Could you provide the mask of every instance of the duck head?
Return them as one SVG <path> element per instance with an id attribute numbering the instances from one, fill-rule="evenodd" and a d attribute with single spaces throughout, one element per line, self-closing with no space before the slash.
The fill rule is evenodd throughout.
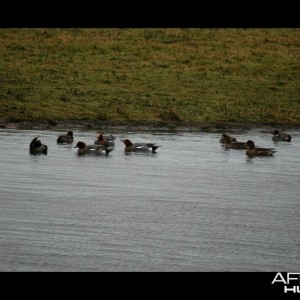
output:
<path id="1" fill-rule="evenodd" d="M 230 144 L 231 143 L 231 139 L 228 135 L 224 134 L 223 139 L 224 139 L 226 144 Z"/>
<path id="2" fill-rule="evenodd" d="M 126 145 L 124 146 L 129 147 L 133 145 L 131 141 L 128 139 L 124 139 L 126 140 L 119 139 Z"/>
<path id="3" fill-rule="evenodd" d="M 86 147 L 86 144 L 85 143 L 80 141 L 80 143 L 79 141 L 75 147 L 72 148 L 77 148 L 82 149 Z"/>
<path id="4" fill-rule="evenodd" d="M 253 141 L 252 140 L 248 140 L 246 143 L 248 148 L 250 149 L 254 149 L 255 147 L 255 145 Z"/>
<path id="5" fill-rule="evenodd" d="M 102 134 L 99 134 L 98 137 L 98 141 L 103 141 L 104 139 Z"/>
<path id="6" fill-rule="evenodd" d="M 67 135 L 73 137 L 73 132 L 72 131 L 68 131 Z"/>

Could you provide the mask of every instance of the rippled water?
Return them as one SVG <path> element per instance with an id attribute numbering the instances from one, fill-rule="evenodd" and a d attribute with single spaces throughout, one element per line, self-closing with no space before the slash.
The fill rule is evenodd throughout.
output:
<path id="1" fill-rule="evenodd" d="M 274 157 L 247 159 L 244 150 L 225 150 L 219 142 L 221 133 L 129 133 L 117 135 L 116 148 L 108 157 L 78 157 L 72 146 L 56 145 L 56 138 L 62 132 L 54 131 L 30 131 L 0 130 L 0 271 L 290 271 L 299 271 L 300 265 L 300 135 L 296 132 L 290 132 L 294 137 L 291 143 L 273 143 L 269 134 L 257 131 L 233 135 L 243 142 L 251 138 L 261 147 L 275 147 L 277 151 Z M 123 145 L 119 138 L 126 137 L 136 142 L 151 141 L 162 145 L 157 154 L 137 154 L 125 155 Z M 48 155 L 31 156 L 28 152 L 29 143 L 37 135 L 49 148 Z M 91 144 L 95 138 L 95 132 L 74 130 L 75 141 L 81 140 Z"/>

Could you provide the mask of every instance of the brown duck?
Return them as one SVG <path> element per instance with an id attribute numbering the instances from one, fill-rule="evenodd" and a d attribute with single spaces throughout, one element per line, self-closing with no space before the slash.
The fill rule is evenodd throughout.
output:
<path id="1" fill-rule="evenodd" d="M 30 154 L 34 154 L 32 155 L 39 154 L 47 154 L 48 150 L 48 147 L 46 145 L 42 144 L 40 140 L 39 141 L 39 137 L 35 137 L 31 142 L 29 148 Z"/>
<path id="2" fill-rule="evenodd" d="M 228 136 L 226 136 L 225 139 L 225 143 L 224 145 L 226 149 L 247 149 L 247 144 L 245 142 L 231 141 L 231 138 Z"/>
<path id="3" fill-rule="evenodd" d="M 73 143 L 74 139 L 73 137 L 73 133 L 74 132 L 70 131 L 65 135 L 60 135 L 57 139 L 57 143 L 60 144 L 69 144 Z"/>
<path id="4" fill-rule="evenodd" d="M 114 146 L 115 144 L 114 139 L 115 141 L 115 137 L 111 135 L 109 136 L 104 136 L 101 134 L 100 134 L 96 137 L 98 138 L 94 141 L 94 145 L 110 146 Z"/>
<path id="5" fill-rule="evenodd" d="M 289 134 L 285 133 L 281 133 L 277 130 L 276 129 L 273 133 L 272 138 L 273 141 L 286 141 L 290 142 L 292 139 L 292 138 Z"/>
<path id="6" fill-rule="evenodd" d="M 233 142 L 236 141 L 236 138 L 230 136 L 224 133 L 223 132 L 221 139 L 219 141 L 220 143 L 225 144 L 227 138 L 231 138 L 229 139 Z"/>
<path id="7" fill-rule="evenodd" d="M 258 156 L 273 156 L 274 152 L 275 154 L 275 149 L 271 148 L 267 148 L 255 147 L 255 143 L 251 140 L 248 140 L 246 144 L 247 144 L 246 156 L 247 154 L 249 157 Z"/>

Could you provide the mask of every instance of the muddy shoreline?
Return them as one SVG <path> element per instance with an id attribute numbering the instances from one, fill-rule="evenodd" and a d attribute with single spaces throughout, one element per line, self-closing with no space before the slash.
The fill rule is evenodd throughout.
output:
<path id="1" fill-rule="evenodd" d="M 90 130 L 108 132 L 188 132 L 214 132 L 218 133 L 227 132 L 244 132 L 254 130 L 271 132 L 275 129 L 284 130 L 290 130 L 295 131 L 300 130 L 300 124 L 280 124 L 248 123 L 224 123 L 208 122 L 195 124 L 191 124 L 179 122 L 170 122 L 166 123 L 162 122 L 138 122 L 134 121 L 126 122 L 109 122 L 78 120 L 58 121 L 46 120 L 44 121 L 35 121 L 7 122 L 0 122 L 0 129 L 32 130 L 50 130 L 65 131 L 77 129 L 86 130 Z"/>

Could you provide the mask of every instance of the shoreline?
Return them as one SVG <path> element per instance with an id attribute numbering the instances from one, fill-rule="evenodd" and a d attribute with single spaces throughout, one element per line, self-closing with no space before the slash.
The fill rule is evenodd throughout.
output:
<path id="1" fill-rule="evenodd" d="M 170 122 L 166 123 L 162 122 L 148 122 L 128 121 L 124 122 L 120 121 L 104 122 L 98 121 L 76 120 L 56 121 L 46 120 L 44 121 L 25 121 L 13 123 L 14 122 L 0 122 L 0 129 L 29 130 L 50 130 L 65 131 L 77 129 L 86 130 L 91 130 L 107 132 L 123 132 L 127 131 L 146 132 L 206 132 L 210 133 L 237 132 L 244 132 L 254 130 L 258 130 L 264 132 L 271 132 L 276 129 L 282 130 L 300 130 L 300 124 L 281 124 L 249 123 L 210 122 L 206 122 L 194 124 L 179 122 Z"/>

